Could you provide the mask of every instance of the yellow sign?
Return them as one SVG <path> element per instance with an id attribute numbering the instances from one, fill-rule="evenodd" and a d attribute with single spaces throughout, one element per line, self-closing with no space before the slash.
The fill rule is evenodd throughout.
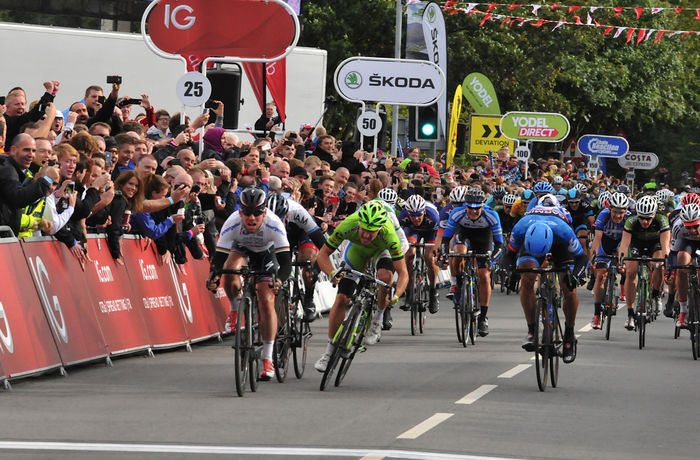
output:
<path id="1" fill-rule="evenodd" d="M 486 115 L 472 114 L 470 117 L 469 142 L 469 155 L 488 155 L 490 150 L 495 154 L 502 146 L 509 146 L 510 152 L 514 152 L 516 147 L 516 142 L 503 136 L 500 129 L 500 125 L 501 115 Z"/>
<path id="2" fill-rule="evenodd" d="M 446 164 L 446 168 L 449 168 L 453 161 L 456 152 L 457 136 L 457 127 L 461 111 L 462 101 L 462 86 L 458 85 L 454 96 L 450 121 L 449 129 Z"/>

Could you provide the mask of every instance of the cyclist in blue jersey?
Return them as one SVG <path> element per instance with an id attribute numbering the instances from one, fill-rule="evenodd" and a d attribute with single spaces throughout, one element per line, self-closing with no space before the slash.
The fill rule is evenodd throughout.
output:
<path id="1" fill-rule="evenodd" d="M 478 260 L 479 293 L 481 308 L 478 320 L 477 329 L 480 336 L 484 337 L 489 334 L 487 313 L 491 294 L 490 273 L 490 265 L 499 259 L 503 243 L 502 231 L 498 214 L 494 211 L 484 207 L 485 194 L 480 188 L 470 188 L 465 195 L 465 207 L 461 207 L 452 211 L 445 228 L 438 231 L 436 242 L 436 247 L 442 247 L 443 254 L 449 252 L 450 239 L 455 236 L 455 252 L 462 254 L 467 253 L 467 243 L 473 252 L 484 254 L 493 248 L 491 260 L 485 259 Z M 464 260 L 450 260 L 452 274 L 461 272 Z M 457 291 L 455 275 L 451 276 L 452 292 Z"/>
<path id="2" fill-rule="evenodd" d="M 458 186 L 452 190 L 449 196 L 450 202 L 445 205 L 440 211 L 439 216 L 440 224 L 439 222 L 440 228 L 444 228 L 446 227 L 450 212 L 456 208 L 464 205 L 465 196 L 467 192 L 467 187 L 463 186 Z"/>
<path id="3" fill-rule="evenodd" d="M 554 195 L 555 191 L 554 187 L 550 183 L 546 181 L 539 181 L 534 185 L 533 191 L 535 195 L 535 199 L 531 200 L 526 210 L 529 211 L 537 205 L 540 198 L 547 194 L 551 194 Z"/>
<path id="4" fill-rule="evenodd" d="M 434 244 L 439 224 L 439 214 L 437 208 L 431 203 L 427 203 L 421 195 L 411 195 L 406 201 L 404 208 L 398 217 L 401 226 L 409 242 L 416 243 L 422 239 L 424 243 Z M 424 258 L 430 283 L 430 297 L 429 310 L 431 314 L 437 313 L 439 308 L 438 301 L 438 295 L 435 285 L 438 268 L 435 262 L 435 246 L 425 247 Z M 414 247 L 410 247 L 406 254 L 406 262 L 409 272 L 409 280 L 412 280 L 413 259 L 416 251 Z M 408 310 L 410 306 L 403 305 L 402 310 Z"/>
<path id="5" fill-rule="evenodd" d="M 497 185 L 493 187 L 491 195 L 486 201 L 485 206 L 489 208 L 497 211 L 503 208 L 503 199 L 507 192 L 506 188 L 501 185 Z"/>
<path id="6" fill-rule="evenodd" d="M 520 268 L 538 268 L 547 254 L 551 254 L 553 264 L 560 267 L 567 261 L 574 258 L 573 280 L 564 276 L 560 276 L 560 285 L 563 298 L 563 309 L 565 316 L 565 324 L 563 358 L 564 363 L 574 362 L 576 355 L 576 338 L 574 332 L 575 319 L 578 306 L 578 297 L 576 291 L 576 284 L 582 284 L 587 262 L 587 258 L 575 234 L 557 207 L 557 199 L 549 194 L 542 197 L 536 207 L 525 215 L 514 227 L 503 263 L 509 271 L 513 271 L 516 265 Z M 523 273 L 520 289 L 520 298 L 528 329 L 528 335 L 522 347 L 527 351 L 534 351 L 535 344 L 533 335 L 536 322 L 535 314 L 536 300 L 534 286 L 538 275 L 531 273 Z M 518 278 L 517 273 L 513 273 L 508 284 L 513 288 Z"/>
<path id="7" fill-rule="evenodd" d="M 600 212 L 595 222 L 595 232 L 591 252 L 599 256 L 604 255 L 616 255 L 623 233 L 626 218 L 631 214 L 628 210 L 629 200 L 623 193 L 615 192 L 609 200 L 609 207 Z M 595 283 L 593 288 L 594 296 L 594 316 L 591 323 L 593 329 L 600 329 L 603 293 L 605 281 L 607 276 L 607 269 L 611 261 L 602 257 L 595 257 Z M 624 292 L 624 279 L 621 283 Z"/>

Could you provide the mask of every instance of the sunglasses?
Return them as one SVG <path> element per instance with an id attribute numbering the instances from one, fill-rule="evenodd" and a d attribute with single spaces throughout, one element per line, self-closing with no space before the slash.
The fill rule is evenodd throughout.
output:
<path id="1" fill-rule="evenodd" d="M 252 215 L 257 217 L 263 214 L 266 208 L 262 207 L 254 208 L 240 207 L 240 211 L 243 215 L 247 216 L 251 216 Z"/>
<path id="2" fill-rule="evenodd" d="M 652 217 L 639 217 L 638 219 L 641 221 L 650 221 L 654 218 Z"/>
<path id="3" fill-rule="evenodd" d="M 696 229 L 700 228 L 700 224 L 697 224 L 693 225 L 686 225 L 685 227 L 690 230 L 691 229 Z"/>
<path id="4" fill-rule="evenodd" d="M 580 200 L 571 200 L 570 199 L 569 204 L 580 204 Z"/>

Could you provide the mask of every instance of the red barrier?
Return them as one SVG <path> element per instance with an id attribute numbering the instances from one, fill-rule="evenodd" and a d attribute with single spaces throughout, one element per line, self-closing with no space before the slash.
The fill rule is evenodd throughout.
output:
<path id="1" fill-rule="evenodd" d="M 167 348 L 188 344 L 188 338 L 181 313 L 177 304 L 177 296 L 168 267 L 161 264 L 156 256 L 154 244 L 147 245 L 146 240 L 132 235 L 126 235 L 121 239 L 122 249 L 122 260 L 124 260 L 130 281 L 129 285 L 133 296 L 139 299 L 137 308 L 141 313 L 149 333 L 153 348 Z"/>
<path id="2" fill-rule="evenodd" d="M 230 308 L 229 300 L 222 287 L 218 288 L 215 294 L 206 289 L 205 283 L 209 275 L 210 265 L 207 260 L 193 260 L 188 265 L 193 268 L 200 292 L 201 297 L 204 304 L 212 306 L 212 311 L 215 318 L 217 330 L 223 333 L 225 329 L 225 324 Z"/>
<path id="3" fill-rule="evenodd" d="M 201 341 L 219 335 L 218 321 L 209 297 L 203 293 L 206 278 L 199 279 L 194 268 L 195 263 L 200 261 L 188 258 L 188 262 L 180 267 L 173 263 L 170 264 L 170 271 L 186 330 L 191 342 Z"/>
<path id="4" fill-rule="evenodd" d="M 57 348 L 64 364 L 68 365 L 107 357 L 107 347 L 88 294 L 89 287 L 78 263 L 65 246 L 49 237 L 26 239 L 21 245 L 26 257 L 35 286 L 52 330 Z"/>
<path id="5" fill-rule="evenodd" d="M 62 363 L 48 323 L 40 302 L 18 239 L 6 238 L 0 244 L 0 258 L 3 262 L 0 266 L 0 277 L 11 282 L 6 282 L 0 290 L 0 362 L 2 360 L 3 374 L 9 377 L 19 377 L 60 367 Z"/>
<path id="6" fill-rule="evenodd" d="M 151 342 L 139 305 L 141 298 L 129 288 L 130 279 L 125 267 L 115 263 L 108 250 L 105 236 L 90 235 L 88 241 L 88 253 L 91 259 L 84 274 L 96 316 L 111 354 L 116 355 L 140 351 L 150 348 Z"/>

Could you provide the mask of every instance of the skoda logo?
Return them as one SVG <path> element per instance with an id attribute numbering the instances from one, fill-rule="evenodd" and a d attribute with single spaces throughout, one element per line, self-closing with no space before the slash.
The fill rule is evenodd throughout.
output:
<path id="1" fill-rule="evenodd" d="M 352 71 L 347 74 L 345 78 L 345 82 L 346 86 L 352 89 L 356 89 L 360 87 L 362 83 L 362 78 L 360 74 L 358 72 Z"/>

